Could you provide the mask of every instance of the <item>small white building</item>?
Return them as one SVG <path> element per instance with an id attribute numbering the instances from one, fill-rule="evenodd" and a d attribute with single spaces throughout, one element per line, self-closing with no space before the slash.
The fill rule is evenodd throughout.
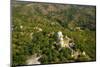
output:
<path id="1" fill-rule="evenodd" d="M 20 29 L 23 29 L 23 27 L 24 26 L 20 25 Z"/>
<path id="2" fill-rule="evenodd" d="M 36 27 L 34 27 L 34 30 L 37 30 L 37 32 L 42 32 L 43 31 L 42 28 Z"/>
<path id="3" fill-rule="evenodd" d="M 64 38 L 63 37 L 63 35 L 61 31 L 60 30 L 57 34 L 58 39 Z"/>
<path id="4" fill-rule="evenodd" d="M 71 39 L 67 36 L 65 36 L 65 39 L 61 31 L 60 30 L 57 34 L 57 44 L 61 46 L 62 47 L 66 47 L 70 48 L 68 47 L 73 46 L 73 42 L 71 43 L 69 42 L 73 39 Z"/>

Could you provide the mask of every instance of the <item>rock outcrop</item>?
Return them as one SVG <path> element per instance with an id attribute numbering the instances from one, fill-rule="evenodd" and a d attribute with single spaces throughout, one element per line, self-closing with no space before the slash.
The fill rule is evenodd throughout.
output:
<path id="1" fill-rule="evenodd" d="M 42 64 L 40 63 L 42 62 L 38 61 L 41 57 L 42 56 L 37 57 L 36 53 L 35 55 L 33 55 L 29 58 L 28 58 L 26 62 L 28 65 L 33 64 Z"/>

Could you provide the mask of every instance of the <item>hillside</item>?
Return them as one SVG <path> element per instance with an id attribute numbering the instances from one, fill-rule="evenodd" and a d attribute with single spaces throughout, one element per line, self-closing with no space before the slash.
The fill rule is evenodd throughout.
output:
<path id="1" fill-rule="evenodd" d="M 31 64 L 27 61 L 31 61 L 27 59 L 33 58 L 31 59 L 32 60 L 36 60 L 39 64 L 45 64 L 56 63 L 75 62 L 91 61 L 95 61 L 96 59 L 96 11 L 95 6 L 91 6 L 73 5 L 69 4 L 67 5 L 63 4 L 59 4 L 41 3 L 23 2 L 16 2 L 12 4 L 12 27 L 11 25 L 12 31 L 12 54 L 13 60 L 12 58 L 13 64 L 14 65 L 24 65 Z M 62 42 L 66 44 L 67 42 L 68 47 L 59 46 L 62 44 L 63 46 Z M 59 30 L 61 33 L 61 40 L 59 37 Z M 65 38 L 67 37 L 72 40 L 71 41 L 67 41 L 69 40 Z M 33 64 L 37 63 L 34 61 L 35 63 L 30 62 Z M 59 44 L 57 46 L 57 43 L 61 43 Z M 58 38 L 57 36 L 58 33 Z M 33 59 L 34 58 L 35 56 L 35 59 Z M 70 46 L 71 45 L 73 46 Z"/>

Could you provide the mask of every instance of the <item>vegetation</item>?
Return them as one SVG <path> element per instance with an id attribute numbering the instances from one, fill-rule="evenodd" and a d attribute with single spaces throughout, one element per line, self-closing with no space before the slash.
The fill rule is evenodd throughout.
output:
<path id="1" fill-rule="evenodd" d="M 25 65 L 27 64 L 26 61 L 30 56 L 36 54 L 39 56 L 41 55 L 42 57 L 38 60 L 42 63 L 40 64 L 58 63 L 72 62 L 83 61 L 95 61 L 96 59 L 96 21 L 95 10 L 96 12 L 95 6 L 91 6 L 73 5 L 53 4 L 45 3 L 19 2 L 18 1 L 13 3 L 12 6 L 12 54 L 13 60 L 12 58 L 13 63 L 11 64 L 16 65 Z M 67 48 L 63 48 L 60 50 L 58 49 L 62 47 L 60 47 L 55 44 L 56 38 L 56 34 L 58 31 L 62 31 L 63 35 L 66 36 L 66 35 L 74 40 L 75 44 L 76 50 L 85 51 L 88 57 L 80 56 L 80 57 L 76 59 L 71 57 L 71 51 Z"/>

